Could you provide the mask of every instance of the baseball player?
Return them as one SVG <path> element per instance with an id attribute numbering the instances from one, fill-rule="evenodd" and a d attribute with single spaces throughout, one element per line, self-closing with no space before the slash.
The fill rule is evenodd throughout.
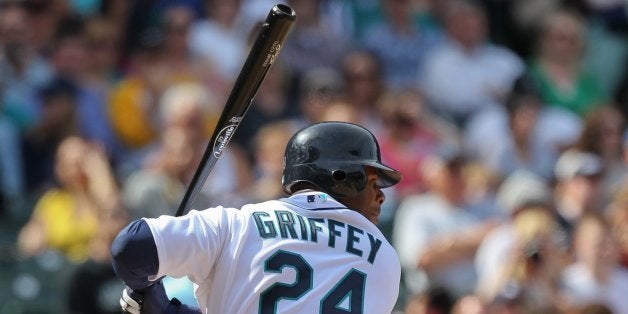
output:
<path id="1" fill-rule="evenodd" d="M 183 217 L 164 216 L 135 220 L 122 230 L 112 244 L 113 267 L 127 286 L 120 301 L 123 311 L 133 313 L 382 313 L 391 313 L 398 297 L 400 277 L 400 265 L 396 252 L 375 225 L 385 197 L 381 189 L 395 185 L 402 178 L 399 172 L 381 163 L 379 146 L 373 134 L 361 126 L 342 122 L 322 122 L 302 129 L 291 138 L 286 148 L 282 184 L 289 197 L 244 206 L 240 209 L 219 206 L 201 211 L 193 210 Z M 192 309 L 174 299 L 168 300 L 159 279 L 166 275 L 174 277 L 187 276 L 194 283 L 195 293 L 200 309 Z"/>

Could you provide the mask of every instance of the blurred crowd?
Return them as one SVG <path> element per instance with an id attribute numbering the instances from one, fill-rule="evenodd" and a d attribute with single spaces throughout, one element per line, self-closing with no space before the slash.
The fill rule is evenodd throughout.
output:
<path id="1" fill-rule="evenodd" d="M 283 150 L 291 134 L 309 123 L 330 120 L 354 122 L 369 128 L 380 141 L 383 162 L 403 172 L 403 182 L 387 191 L 379 226 L 398 251 L 403 269 L 398 313 L 628 313 L 628 21 L 628 2 L 617 0 L 4 0 L 0 4 L 0 313 L 119 313 L 118 300 L 122 286 L 110 267 L 109 244 L 118 231 L 132 219 L 175 213 L 260 26 L 274 3 L 287 3 L 297 12 L 297 22 L 231 142 L 193 204 L 197 210 L 217 205 L 238 207 L 246 203 L 282 197 L 281 180 Z M 169 293 L 189 289 L 186 282 L 171 280 Z M 183 302 L 194 302 L 189 295 L 182 295 Z"/>

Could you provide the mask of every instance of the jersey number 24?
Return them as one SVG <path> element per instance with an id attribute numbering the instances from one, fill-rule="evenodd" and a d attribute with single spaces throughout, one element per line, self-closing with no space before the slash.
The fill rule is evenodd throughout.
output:
<path id="1" fill-rule="evenodd" d="M 313 269 L 302 256 L 288 251 L 279 250 L 265 261 L 265 272 L 281 273 L 284 267 L 292 267 L 296 272 L 296 280 L 292 283 L 276 283 L 271 286 L 262 292 L 260 296 L 259 311 L 260 314 L 275 314 L 277 310 L 277 304 L 281 299 L 292 300 L 297 300 L 305 295 L 312 289 L 313 273 Z M 325 314 L 344 314 L 349 313 L 354 314 L 363 313 L 363 300 L 365 285 L 366 274 L 354 269 L 352 269 L 329 291 L 321 301 L 320 306 L 320 313 Z"/>

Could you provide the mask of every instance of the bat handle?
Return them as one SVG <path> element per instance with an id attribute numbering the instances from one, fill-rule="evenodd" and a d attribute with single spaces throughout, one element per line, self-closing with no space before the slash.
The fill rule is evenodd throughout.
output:
<path id="1" fill-rule="evenodd" d="M 296 18 L 296 13 L 288 5 L 278 4 L 271 9 L 263 25 L 235 82 L 213 134 L 203 155 L 199 165 L 181 202 L 175 216 L 181 216 L 186 214 L 205 183 L 206 179 L 237 129 L 267 73 L 277 56 Z"/>

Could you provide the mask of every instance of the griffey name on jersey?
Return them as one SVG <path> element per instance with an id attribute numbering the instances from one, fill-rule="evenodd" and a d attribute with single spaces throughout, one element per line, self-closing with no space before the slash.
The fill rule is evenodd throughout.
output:
<path id="1" fill-rule="evenodd" d="M 298 239 L 318 243 L 319 233 L 327 233 L 328 238 L 327 245 L 333 249 L 338 245 L 344 246 L 346 252 L 361 257 L 365 257 L 372 265 L 383 242 L 371 234 L 350 224 L 339 221 L 333 219 L 304 217 L 298 214 L 288 211 L 280 210 L 276 210 L 274 215 L 264 212 L 258 211 L 251 213 L 254 219 L 261 238 L 268 239 L 279 237 L 283 239 Z M 360 241 L 368 241 L 368 252 L 358 248 Z"/>

